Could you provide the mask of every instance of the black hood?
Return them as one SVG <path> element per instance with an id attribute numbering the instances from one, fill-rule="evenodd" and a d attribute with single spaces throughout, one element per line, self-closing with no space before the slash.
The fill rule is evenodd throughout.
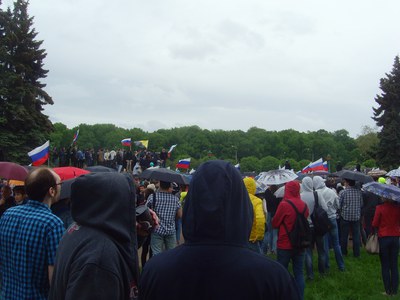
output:
<path id="1" fill-rule="evenodd" d="M 253 216 L 253 212 L 249 196 L 240 174 L 230 163 L 224 161 L 217 160 L 205 162 L 201 165 L 195 173 L 191 181 L 188 194 L 185 201 L 182 220 L 183 224 L 183 234 L 186 242 L 190 243 L 201 242 L 218 242 L 244 245 L 248 243 L 252 225 Z"/>
<path id="2" fill-rule="evenodd" d="M 92 228 L 107 234 L 114 242 L 127 262 L 133 268 L 134 258 L 136 254 L 136 231 L 135 208 L 135 189 L 132 181 L 127 175 L 111 172 L 109 173 L 90 173 L 77 178 L 71 187 L 71 214 L 73 218 L 79 225 Z"/>

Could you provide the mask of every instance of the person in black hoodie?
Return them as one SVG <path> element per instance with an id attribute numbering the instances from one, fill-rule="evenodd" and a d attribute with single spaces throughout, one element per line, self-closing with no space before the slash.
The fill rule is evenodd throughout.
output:
<path id="1" fill-rule="evenodd" d="M 239 299 L 301 299 L 294 281 L 286 269 L 274 261 L 249 249 L 248 242 L 252 226 L 253 212 L 252 205 L 240 174 L 230 163 L 224 161 L 216 160 L 203 163 L 195 173 L 191 181 L 183 212 L 183 228 L 184 244 L 173 249 L 159 254 L 148 261 L 142 273 L 139 287 L 140 299 L 145 300 L 172 299 L 176 300 L 185 299 L 228 299 L 232 300 Z"/>
<path id="2" fill-rule="evenodd" d="M 137 287 L 138 273 L 135 209 L 135 188 L 128 176 L 118 173 L 112 172 L 108 173 L 90 173 L 77 178 L 71 187 L 71 214 L 76 223 L 72 224 L 63 237 L 58 248 L 49 299 L 136 299 L 138 295 Z"/>

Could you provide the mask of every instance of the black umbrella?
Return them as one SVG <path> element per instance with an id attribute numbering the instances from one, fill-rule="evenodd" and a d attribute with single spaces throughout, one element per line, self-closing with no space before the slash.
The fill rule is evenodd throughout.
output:
<path id="1" fill-rule="evenodd" d="M 362 182 L 361 183 L 373 182 L 373 178 L 370 176 L 363 173 L 354 171 L 347 170 L 343 170 L 337 173 L 341 178 L 346 179 Z"/>
<path id="2" fill-rule="evenodd" d="M 113 168 L 106 167 L 104 166 L 99 165 L 95 166 L 90 166 L 85 168 L 85 170 L 87 170 L 93 173 L 106 172 L 117 172 L 117 170 Z"/>
<path id="3" fill-rule="evenodd" d="M 147 179 L 151 179 L 168 182 L 174 182 L 178 184 L 182 184 L 186 185 L 190 183 L 189 182 L 187 178 L 182 174 L 176 172 L 169 169 L 163 168 L 148 168 L 139 175 L 142 178 Z"/>

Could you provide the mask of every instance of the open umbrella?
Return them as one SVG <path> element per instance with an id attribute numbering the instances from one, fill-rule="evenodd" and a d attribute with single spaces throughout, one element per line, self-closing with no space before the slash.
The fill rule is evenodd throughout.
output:
<path id="1" fill-rule="evenodd" d="M 374 169 L 370 171 L 366 174 L 373 177 L 378 177 L 383 176 L 387 174 L 387 171 L 378 169 Z"/>
<path id="2" fill-rule="evenodd" d="M 85 168 L 85 170 L 86 170 L 93 173 L 106 172 L 117 172 L 117 170 L 113 168 L 111 168 L 104 166 L 99 165 L 95 166 L 90 166 Z"/>
<path id="3" fill-rule="evenodd" d="M 82 175 L 90 173 L 90 171 L 74 167 L 66 166 L 68 167 L 61 167 L 53 168 L 54 172 L 58 174 L 60 177 L 62 181 L 74 178 L 79 176 Z"/>
<path id="4" fill-rule="evenodd" d="M 363 190 L 368 191 L 379 196 L 390 199 L 395 201 L 400 202 L 400 188 L 397 187 L 393 185 L 383 184 L 376 182 L 368 182 L 370 183 L 366 183 L 362 186 Z"/>
<path id="5" fill-rule="evenodd" d="M 3 178 L 11 180 L 17 180 L 24 181 L 28 173 L 28 169 L 18 164 L 11 162 L 0 162 L 0 178 Z"/>
<path id="6" fill-rule="evenodd" d="M 281 170 L 280 169 L 276 170 L 272 170 L 267 172 L 261 172 L 259 176 L 257 181 L 260 183 L 267 185 L 277 185 L 285 183 L 293 180 L 297 178 L 298 176 L 292 171 L 285 169 Z"/>
<path id="7" fill-rule="evenodd" d="M 182 174 L 176 172 L 172 170 L 164 168 L 148 168 L 139 175 L 142 178 L 147 179 L 151 179 L 168 182 L 174 182 L 178 184 L 182 184 L 185 185 L 189 183 L 189 180 Z"/>
<path id="8" fill-rule="evenodd" d="M 347 170 L 342 170 L 344 171 L 337 172 L 340 178 L 347 179 L 361 182 L 362 183 L 372 182 L 373 180 L 374 179 L 370 176 L 360 172 L 353 171 Z"/>
<path id="9" fill-rule="evenodd" d="M 390 171 L 387 174 L 386 172 L 386 176 L 391 177 L 400 177 L 400 168 L 396 169 L 394 169 Z"/>

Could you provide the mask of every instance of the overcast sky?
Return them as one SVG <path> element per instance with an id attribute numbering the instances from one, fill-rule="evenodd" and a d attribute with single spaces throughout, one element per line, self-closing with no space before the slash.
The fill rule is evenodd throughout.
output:
<path id="1" fill-rule="evenodd" d="M 29 15 L 34 17 L 34 27 L 47 52 L 45 68 L 49 70 L 45 90 L 53 97 L 54 105 L 47 105 L 44 112 L 54 122 L 61 122 L 71 128 L 81 124 L 111 123 L 124 128 L 138 127 L 151 132 L 157 129 L 196 125 L 203 129 L 246 130 L 254 126 L 268 130 L 294 129 L 303 132 L 324 129 L 331 132 L 341 129 L 347 129 L 352 137 L 357 137 L 364 125 L 375 126 L 371 118 L 375 95 L 380 93 L 379 80 L 391 71 L 395 56 L 400 53 L 399 0 L 372 1 L 368 0 L 307 1 L 289 0 L 274 1 L 268 0 L 146 0 L 30 0 Z M 11 0 L 3 0 L 2 8 L 13 4 Z"/>

